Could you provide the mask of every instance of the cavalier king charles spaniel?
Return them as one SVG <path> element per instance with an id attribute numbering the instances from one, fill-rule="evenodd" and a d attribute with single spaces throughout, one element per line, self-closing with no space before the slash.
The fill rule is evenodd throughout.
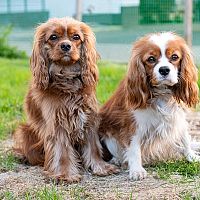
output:
<path id="1" fill-rule="evenodd" d="M 98 56 L 95 47 L 95 38 L 93 33 L 89 26 L 84 23 L 75 20 L 71 18 L 53 18 L 39 26 L 36 31 L 34 45 L 30 63 L 31 63 L 32 79 L 25 101 L 25 108 L 27 115 L 27 122 L 19 127 L 14 135 L 15 144 L 14 149 L 17 153 L 28 161 L 31 165 L 43 165 L 46 173 L 53 178 L 64 180 L 68 182 L 75 182 L 81 180 L 81 163 L 86 168 L 91 170 L 93 174 L 103 176 L 118 172 L 117 166 L 106 163 L 102 158 L 102 151 L 97 131 L 99 125 L 98 108 L 95 91 L 98 78 L 98 71 L 96 63 Z"/>
<path id="2" fill-rule="evenodd" d="M 100 114 L 101 120 L 99 130 L 99 134 L 107 148 L 113 156 L 113 162 L 118 163 L 128 163 L 129 173 L 129 177 L 134 180 L 144 179 L 147 174 L 142 165 L 169 159 L 177 159 L 184 155 L 188 161 L 200 161 L 200 157 L 196 151 L 200 146 L 198 142 L 192 143 L 188 131 L 188 124 L 186 120 L 185 108 L 195 106 L 198 101 L 197 69 L 195 65 L 189 49 L 184 40 L 176 34 L 169 32 L 150 34 L 136 41 L 133 47 L 127 75 L 125 77 L 114 94 L 100 110 Z"/>

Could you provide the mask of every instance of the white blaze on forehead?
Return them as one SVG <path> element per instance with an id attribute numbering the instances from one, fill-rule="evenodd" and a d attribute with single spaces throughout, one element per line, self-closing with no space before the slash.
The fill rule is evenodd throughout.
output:
<path id="1" fill-rule="evenodd" d="M 163 55 L 165 55 L 166 46 L 167 44 L 170 40 L 174 40 L 175 38 L 174 34 L 170 32 L 162 32 L 164 33 L 155 34 L 151 35 L 149 39 L 149 40 L 155 44 L 159 47 L 160 47 L 161 53 Z"/>
<path id="2" fill-rule="evenodd" d="M 170 32 L 164 32 L 162 33 L 152 34 L 149 39 L 149 40 L 157 46 L 159 47 L 161 54 L 160 58 L 159 58 L 157 63 L 155 66 L 153 71 L 156 78 L 158 82 L 159 83 L 161 84 L 162 83 L 166 85 L 170 85 L 171 86 L 177 83 L 178 82 L 177 69 L 173 64 L 169 62 L 169 60 L 166 55 L 166 51 L 167 47 L 169 41 L 172 41 L 176 39 L 174 34 Z M 168 75 L 163 77 L 163 76 L 160 72 L 161 67 L 166 67 L 170 70 L 169 71 Z"/>

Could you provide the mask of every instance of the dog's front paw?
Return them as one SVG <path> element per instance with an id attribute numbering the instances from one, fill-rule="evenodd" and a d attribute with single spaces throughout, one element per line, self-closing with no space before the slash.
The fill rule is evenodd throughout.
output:
<path id="1" fill-rule="evenodd" d="M 117 166 L 107 163 L 103 161 L 97 164 L 92 167 L 91 166 L 92 172 L 95 175 L 101 176 L 105 176 L 118 173 L 120 172 L 119 168 Z"/>
<path id="2" fill-rule="evenodd" d="M 76 174 L 78 175 L 65 176 L 67 175 L 61 175 L 56 177 L 56 180 L 63 182 L 70 183 L 76 183 L 81 181 L 82 177 L 80 174 Z"/>
<path id="3" fill-rule="evenodd" d="M 200 162 L 200 156 L 198 155 L 193 151 L 189 152 L 186 156 L 186 159 L 190 162 Z"/>
<path id="4" fill-rule="evenodd" d="M 137 167 L 139 168 L 134 168 L 130 169 L 129 174 L 129 178 L 136 181 L 137 180 L 141 180 L 145 178 L 146 178 L 147 174 L 146 170 L 142 167 Z"/>
<path id="5" fill-rule="evenodd" d="M 71 184 L 72 183 L 80 182 L 82 178 L 82 175 L 78 174 L 71 174 L 73 175 L 67 174 L 58 174 L 60 175 L 56 174 L 52 174 L 45 171 L 45 175 L 49 177 L 49 178 L 54 180 L 58 183 L 64 182 L 67 183 Z"/>
<path id="6" fill-rule="evenodd" d="M 192 141 L 190 146 L 192 150 L 197 151 L 198 151 L 199 154 L 200 148 L 200 142 L 194 141 Z"/>

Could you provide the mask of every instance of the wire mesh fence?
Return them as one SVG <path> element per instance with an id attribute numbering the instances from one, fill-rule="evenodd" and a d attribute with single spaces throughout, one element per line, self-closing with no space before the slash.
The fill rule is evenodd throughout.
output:
<path id="1" fill-rule="evenodd" d="M 102 59 L 125 62 L 129 59 L 131 47 L 132 44 L 135 40 L 144 35 L 151 32 L 164 31 L 172 31 L 184 36 L 184 17 L 185 7 L 184 0 L 158 0 L 154 1 L 144 0 L 89 0 L 87 1 L 83 1 L 83 21 L 91 25 L 96 35 L 97 41 L 97 47 Z M 0 0 L 0 26 L 4 26 L 12 22 L 14 28 L 10 38 L 10 43 L 17 46 L 22 49 L 25 49 L 29 55 L 31 51 L 34 28 L 38 23 L 46 20 L 51 15 L 51 8 L 46 9 L 45 5 L 47 5 L 51 0 L 37 0 L 33 1 L 29 0 Z M 192 47 L 196 62 L 200 64 L 200 0 L 193 0 L 193 38 Z M 70 1 L 70 4 L 76 4 L 75 0 Z M 70 15 L 67 11 L 65 15 Z M 56 0 L 62 2 L 65 0 Z"/>

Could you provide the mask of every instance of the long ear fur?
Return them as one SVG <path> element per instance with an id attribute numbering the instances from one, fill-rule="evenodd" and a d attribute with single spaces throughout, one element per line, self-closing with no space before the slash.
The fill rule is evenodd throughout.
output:
<path id="1" fill-rule="evenodd" d="M 192 56 L 188 47 L 186 44 L 184 44 L 183 49 L 183 58 L 181 62 L 180 74 L 180 78 L 178 83 L 175 87 L 174 94 L 175 94 L 175 98 L 180 101 L 181 100 L 185 103 L 190 107 L 195 106 L 198 102 L 198 95 L 199 91 L 197 83 L 198 77 L 198 71 L 194 63 Z"/>
<path id="2" fill-rule="evenodd" d="M 81 23 L 81 29 L 84 35 L 84 40 L 82 45 L 81 54 L 81 63 L 83 71 L 82 72 L 82 76 L 83 82 L 87 85 L 96 85 L 96 84 L 98 80 L 98 70 L 97 65 L 96 63 L 98 58 L 98 54 L 96 50 L 95 45 L 96 40 L 94 34 L 89 26 L 88 27 L 85 23 Z"/>
<path id="3" fill-rule="evenodd" d="M 33 83 L 36 88 L 45 90 L 48 86 L 49 81 L 48 66 L 47 56 L 45 52 L 44 51 L 44 46 L 43 48 L 44 42 L 45 33 L 43 29 L 44 23 L 37 28 L 35 35 L 35 38 L 34 42 L 33 49 L 30 61 L 31 69 L 33 76 Z"/>
<path id="4" fill-rule="evenodd" d="M 126 91 L 125 90 L 126 96 L 126 100 L 128 108 L 130 106 L 136 109 L 136 108 L 143 107 L 146 105 L 147 100 L 149 96 L 149 92 L 146 74 L 146 71 L 136 47 L 134 47 L 132 51 L 132 55 L 129 63 L 129 67 L 127 76 L 125 81 L 125 85 Z"/>

